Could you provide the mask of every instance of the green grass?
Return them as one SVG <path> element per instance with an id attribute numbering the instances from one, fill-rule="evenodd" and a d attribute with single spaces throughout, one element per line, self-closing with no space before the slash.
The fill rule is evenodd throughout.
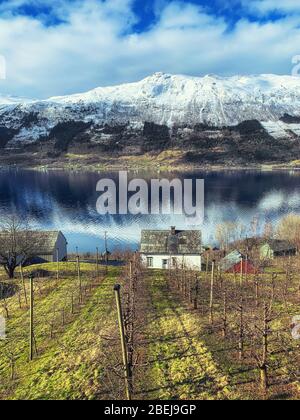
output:
<path id="1" fill-rule="evenodd" d="M 78 284 L 73 272 L 75 264 L 69 263 L 64 263 L 61 268 L 66 272 L 66 277 L 57 283 L 56 280 L 40 280 L 40 289 L 36 289 L 35 312 L 36 326 L 35 331 L 38 353 L 33 362 L 28 362 L 28 309 L 23 305 L 20 309 L 17 295 L 8 300 L 10 311 L 13 315 L 8 321 L 8 342 L 0 345 L 12 348 L 16 359 L 16 377 L 14 381 L 10 381 L 10 363 L 3 346 L 0 356 L 0 398 L 13 399 L 93 399 L 102 391 L 102 378 L 104 358 L 102 356 L 102 334 L 109 334 L 111 329 L 115 329 L 115 315 L 113 287 L 118 278 L 119 269 L 111 268 L 105 279 L 97 283 L 93 280 L 94 286 L 85 299 L 85 303 L 81 305 L 77 304 L 75 314 L 71 314 L 70 292 L 78 289 Z M 87 264 L 81 265 L 83 286 L 90 284 L 95 267 Z M 53 318 L 55 326 L 52 339 L 50 335 L 50 323 Z M 48 264 L 39 267 L 50 271 L 54 269 L 54 265 Z M 62 322 L 62 309 L 65 309 L 65 326 Z"/>
<path id="2" fill-rule="evenodd" d="M 150 339 L 149 355 L 153 363 L 149 373 L 151 390 L 148 383 L 148 394 L 154 399 L 207 400 L 232 398 L 227 379 L 215 362 L 210 352 L 201 337 L 203 333 L 199 320 L 192 312 L 187 310 L 168 290 L 163 272 L 150 273 L 148 278 L 149 290 L 153 307 L 153 319 L 149 326 L 147 335 Z"/>
<path id="3" fill-rule="evenodd" d="M 24 270 L 27 296 L 29 292 L 28 273 L 38 268 L 52 272 L 53 278 L 35 279 L 35 334 L 38 353 L 32 362 L 28 362 L 28 344 L 29 314 L 19 278 L 15 282 L 21 292 L 6 300 L 9 316 L 7 322 L 8 342 L 0 341 L 0 399 L 23 400 L 72 400 L 79 399 L 90 400 L 112 398 L 119 399 L 124 391 L 124 383 L 120 368 L 117 375 L 112 371 L 111 366 L 120 366 L 120 349 L 113 289 L 113 285 L 119 281 L 121 269 L 110 267 L 106 275 L 102 266 L 100 278 L 95 279 L 96 265 L 81 264 L 82 283 L 84 299 L 79 303 L 79 287 L 75 263 L 60 263 L 60 280 L 56 279 L 56 263 L 30 267 Z M 136 348 L 142 365 L 136 370 L 135 385 L 136 398 L 168 400 L 205 400 L 252 399 L 258 396 L 255 367 L 241 364 L 236 358 L 235 341 L 223 340 L 220 334 L 220 326 L 213 330 L 209 325 L 207 312 L 192 311 L 175 289 L 169 289 L 166 273 L 161 271 L 150 271 L 141 276 L 139 286 L 143 292 L 139 302 L 138 313 L 142 313 L 141 342 Z M 289 300 L 285 308 L 280 300 L 274 300 L 274 309 L 278 312 L 285 310 L 286 315 L 272 324 L 272 328 L 289 331 L 289 324 L 293 315 L 298 315 L 299 295 L 293 293 L 298 283 L 296 279 L 289 285 Z M 300 383 L 296 379 L 294 384 L 287 387 L 272 386 L 269 398 L 279 398 L 285 392 L 288 399 L 296 398 Z M 279 356 L 282 367 L 278 373 L 284 376 L 291 362 L 288 354 Z M 235 290 L 233 276 L 226 276 L 228 290 Z M 215 304 L 216 325 L 220 324 L 220 304 Z M 15 379 L 11 380 L 11 360 L 10 355 L 15 359 Z M 261 275 L 261 281 L 271 283 L 271 273 Z M 277 277 L 277 291 L 284 280 L 283 274 Z M 236 315 L 233 308 L 228 315 L 232 324 Z M 202 287 L 202 298 L 206 300 L 208 288 Z M 0 301 L 0 315 L 4 312 L 4 301 Z M 72 294 L 75 311 L 71 312 Z M 62 316 L 64 310 L 64 323 Z"/>

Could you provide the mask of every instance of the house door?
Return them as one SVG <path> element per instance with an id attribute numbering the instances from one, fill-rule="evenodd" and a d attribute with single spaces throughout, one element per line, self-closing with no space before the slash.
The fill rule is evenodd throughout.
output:
<path id="1" fill-rule="evenodd" d="M 164 269 L 168 269 L 168 260 L 167 259 L 163 259 L 162 262 L 162 268 Z"/>

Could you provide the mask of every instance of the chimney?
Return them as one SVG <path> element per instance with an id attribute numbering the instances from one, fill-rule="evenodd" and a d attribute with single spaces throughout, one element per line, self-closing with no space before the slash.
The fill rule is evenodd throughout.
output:
<path id="1" fill-rule="evenodd" d="M 174 235 L 176 234 L 176 228 L 177 227 L 173 226 L 171 228 L 171 234 Z"/>

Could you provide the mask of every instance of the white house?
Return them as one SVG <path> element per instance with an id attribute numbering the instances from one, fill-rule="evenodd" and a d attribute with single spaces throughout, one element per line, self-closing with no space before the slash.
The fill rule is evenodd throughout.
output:
<path id="1" fill-rule="evenodd" d="M 202 243 L 201 231 L 197 230 L 177 230 L 174 226 L 169 230 L 143 230 L 141 236 L 141 244 L 140 251 L 143 264 L 150 269 L 161 269 L 190 268 L 201 271 L 202 259 L 201 255 L 202 251 Z"/>

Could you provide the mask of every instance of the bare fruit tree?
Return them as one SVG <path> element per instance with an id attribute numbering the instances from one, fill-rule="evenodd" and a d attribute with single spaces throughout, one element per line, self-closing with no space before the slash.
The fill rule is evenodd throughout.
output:
<path id="1" fill-rule="evenodd" d="M 17 217 L 13 216 L 6 219 L 0 223 L 0 265 L 3 266 L 9 278 L 13 280 L 16 268 L 20 265 L 24 265 L 27 260 L 34 256 L 38 248 L 38 244 L 33 241 L 31 231 L 29 230 L 28 223 L 20 221 Z"/>
<path id="2" fill-rule="evenodd" d="M 289 214 L 281 220 L 278 226 L 277 230 L 277 234 L 280 239 L 284 239 L 289 241 L 294 244 L 297 248 L 299 251 L 300 247 L 300 216 L 295 214 Z"/>

